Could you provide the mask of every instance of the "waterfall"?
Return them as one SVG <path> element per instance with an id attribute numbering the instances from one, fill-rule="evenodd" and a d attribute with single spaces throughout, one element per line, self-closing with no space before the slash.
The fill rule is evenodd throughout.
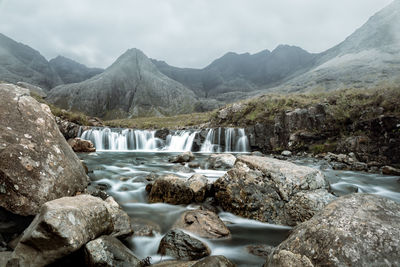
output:
<path id="1" fill-rule="evenodd" d="M 167 136 L 165 140 L 156 137 L 156 131 L 142 130 L 106 128 L 92 128 L 83 132 L 80 137 L 83 139 L 90 140 L 95 146 L 97 151 L 105 151 L 109 150 L 116 151 L 155 151 L 176 152 L 193 151 L 193 147 L 194 141 L 199 132 L 194 130 L 183 130 L 172 132 Z M 201 145 L 200 152 L 210 153 L 221 152 L 249 152 L 249 143 L 246 135 L 244 129 L 226 128 L 217 128 L 208 130 L 205 140 Z"/>
<path id="2" fill-rule="evenodd" d="M 245 152 L 249 151 L 250 145 L 249 147 L 249 142 L 244 130 L 245 129 L 238 129 L 238 132 L 239 136 L 237 142 L 236 141 L 235 151 L 240 152 Z"/>
<path id="3" fill-rule="evenodd" d="M 222 127 L 217 129 L 218 130 L 213 129 L 209 129 L 205 140 L 201 147 L 200 151 L 205 153 L 224 152 L 248 152 L 250 149 L 249 142 L 244 129 L 225 128 L 224 135 L 225 141 L 223 145 L 221 142 Z"/>
<path id="4" fill-rule="evenodd" d="M 191 151 L 192 149 L 194 139 L 197 133 L 198 132 L 181 131 L 179 131 L 173 135 L 171 135 L 171 134 L 167 136 L 167 140 L 166 151 L 175 152 Z"/>

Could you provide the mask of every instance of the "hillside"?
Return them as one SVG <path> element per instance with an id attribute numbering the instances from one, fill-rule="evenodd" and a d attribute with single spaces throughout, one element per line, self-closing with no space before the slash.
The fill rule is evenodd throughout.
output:
<path id="1" fill-rule="evenodd" d="M 1 80 L 13 83 L 21 82 L 25 82 L 42 87 L 44 89 L 48 90 L 57 85 L 63 83 L 59 77 L 51 67 L 45 58 L 37 51 L 24 44 L 15 41 L 0 33 L 0 80 Z"/>
<path id="2" fill-rule="evenodd" d="M 159 72 L 152 62 L 138 49 L 130 49 L 122 55 L 108 68 L 102 73 L 83 82 L 79 83 L 58 86 L 51 91 L 47 99 L 52 103 L 62 108 L 80 111 L 92 116 L 107 118 L 118 118 L 144 116 L 155 116 L 172 115 L 182 113 L 189 113 L 193 111 L 195 100 L 194 93 L 182 85 Z"/>

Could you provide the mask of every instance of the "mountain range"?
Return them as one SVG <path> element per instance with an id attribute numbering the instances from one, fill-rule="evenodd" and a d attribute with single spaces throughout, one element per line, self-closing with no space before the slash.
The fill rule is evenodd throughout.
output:
<path id="1" fill-rule="evenodd" d="M 195 111 L 204 111 L 216 108 L 224 104 L 270 92 L 298 92 L 341 89 L 342 88 L 366 88 L 400 83 L 400 0 L 396 0 L 374 15 L 361 27 L 339 44 L 321 53 L 312 54 L 299 47 L 286 45 L 280 45 L 272 51 L 264 50 L 255 54 L 240 54 L 229 52 L 203 69 L 181 68 L 170 66 L 166 62 L 150 59 L 138 49 L 130 49 L 122 55 L 107 69 L 90 68 L 61 56 L 48 61 L 37 51 L 0 34 L 0 80 L 16 83 L 20 81 L 39 86 L 48 91 L 48 100 L 63 108 L 82 111 L 90 115 L 111 119 L 140 116 L 162 116 Z"/>

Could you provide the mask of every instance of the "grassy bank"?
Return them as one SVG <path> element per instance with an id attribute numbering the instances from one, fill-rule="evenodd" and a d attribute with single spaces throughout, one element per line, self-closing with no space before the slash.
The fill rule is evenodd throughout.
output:
<path id="1" fill-rule="evenodd" d="M 377 115 L 377 112 L 388 115 L 400 115 L 400 86 L 394 87 L 367 89 L 350 89 L 318 93 L 292 94 L 283 95 L 275 94 L 268 94 L 255 98 L 228 105 L 224 108 L 227 110 L 225 118 L 221 118 L 221 112 L 215 112 L 211 119 L 212 124 L 223 126 L 242 126 L 253 125 L 257 123 L 264 123 L 273 120 L 278 114 L 298 108 L 307 108 L 318 103 L 326 105 L 327 111 L 335 120 L 337 124 L 343 124 L 360 119 L 369 119 Z"/>

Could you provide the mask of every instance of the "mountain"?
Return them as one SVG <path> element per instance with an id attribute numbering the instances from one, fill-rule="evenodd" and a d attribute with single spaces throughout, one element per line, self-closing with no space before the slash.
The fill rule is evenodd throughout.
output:
<path id="1" fill-rule="evenodd" d="M 89 68 L 84 65 L 72 60 L 62 56 L 59 56 L 50 60 L 49 63 L 52 68 L 58 75 L 61 79 L 64 84 L 73 83 L 77 83 L 88 79 L 103 72 L 105 70 L 98 68 Z"/>
<path id="2" fill-rule="evenodd" d="M 267 50 L 262 51 L 253 55 L 248 53 L 240 54 L 230 52 L 219 58 L 203 69 L 190 69 L 173 67 L 162 61 L 153 60 L 153 62 L 159 69 L 163 73 L 172 79 L 176 80 L 190 88 L 199 96 L 208 98 L 212 97 L 221 96 L 227 93 L 236 92 L 249 92 L 257 90 L 261 88 L 271 87 L 291 77 L 308 69 L 314 63 L 315 55 L 308 52 L 298 47 L 285 45 L 280 45 L 271 52 Z"/>
<path id="3" fill-rule="evenodd" d="M 358 29 L 341 43 L 317 56 L 311 69 L 303 74 L 273 89 L 275 91 L 308 91 L 318 89 L 332 90 L 350 87 L 361 88 L 375 87 L 384 84 L 398 84 L 400 81 L 400 1 L 396 0 L 370 18 L 363 26 Z"/>
<path id="4" fill-rule="evenodd" d="M 193 111 L 195 101 L 195 96 L 193 92 L 185 87 L 181 84 L 169 78 L 160 72 L 148 58 L 139 49 L 130 49 L 122 55 L 109 67 L 102 73 L 82 82 L 78 83 L 58 86 L 52 89 L 47 98 L 51 102 L 65 109 L 81 111 L 89 115 L 101 117 L 107 119 L 121 118 L 137 116 L 157 116 L 170 115 L 182 113 L 189 113 Z"/>
<path id="5" fill-rule="evenodd" d="M 37 51 L 24 44 L 15 41 L 0 33 L 0 80 L 13 83 L 21 82 L 25 82 L 42 87 L 44 89 L 48 90 L 57 85 L 62 83 L 62 81 L 51 67 L 46 59 Z"/>

